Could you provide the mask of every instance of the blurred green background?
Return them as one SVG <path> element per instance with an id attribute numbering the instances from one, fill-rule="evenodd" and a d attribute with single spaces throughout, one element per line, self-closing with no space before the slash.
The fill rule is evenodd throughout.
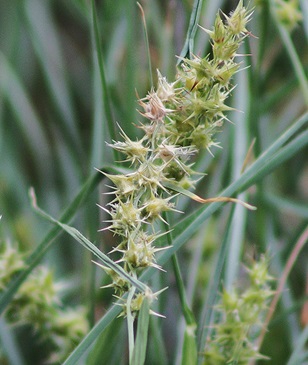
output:
<path id="1" fill-rule="evenodd" d="M 105 141 L 112 142 L 107 122 L 118 122 L 131 138 L 141 133 L 133 126 L 140 121 L 136 94 L 143 98 L 151 87 L 146 45 L 140 10 L 133 0 L 97 1 L 97 16 L 108 92 L 102 90 L 94 42 L 90 1 L 74 0 L 12 0 L 0 2 L 0 213 L 2 217 L 0 228 L 2 238 L 19 244 L 21 250 L 30 253 L 45 235 L 49 225 L 33 213 L 28 195 L 29 188 L 34 186 L 40 207 L 57 217 L 70 203 L 88 177 L 94 173 L 96 168 L 113 164 L 113 156 Z M 258 1 L 249 27 L 253 35 L 243 46 L 242 53 L 252 55 L 243 59 L 243 68 L 249 65 L 248 69 L 239 74 L 230 104 L 246 113 L 232 112 L 229 117 L 235 125 L 227 123 L 224 133 L 218 136 L 224 149 L 213 151 L 216 158 L 203 154 L 197 164 L 199 170 L 208 173 L 197 189 L 198 195 L 213 196 L 233 181 L 253 138 L 257 138 L 253 155 L 258 156 L 297 118 L 307 110 L 307 99 L 299 82 L 290 57 L 273 18 L 268 1 Z M 249 213 L 242 236 L 250 255 L 272 249 L 274 274 L 278 276 L 295 242 L 307 223 L 308 180 L 307 147 L 250 190 L 255 204 L 259 207 L 256 214 Z M 175 75 L 177 58 L 184 44 L 193 2 L 188 0 L 143 0 L 142 4 L 147 23 L 153 74 L 157 68 L 171 81 Z M 300 329 L 300 317 L 307 279 L 307 247 L 298 260 L 291 274 L 281 310 L 282 319 L 265 342 L 264 350 L 272 357 L 271 364 L 283 364 Z M 61 235 L 43 259 L 53 268 L 56 277 L 70 281 L 71 286 L 65 298 L 65 302 L 88 304 L 89 284 L 93 275 L 90 255 L 67 236 Z M 96 203 L 104 203 L 102 183 L 92 194 L 73 222 L 76 227 L 106 252 L 112 247 L 111 237 L 98 233 L 103 217 Z M 307 40 L 308 25 L 307 5 L 301 1 L 303 21 L 292 32 L 292 39 L 303 67 L 307 74 L 308 57 Z M 236 6 L 237 1 L 204 1 L 199 24 L 209 29 L 219 8 L 227 13 Z M 215 243 L 221 239 L 219 220 L 225 221 L 222 214 L 214 217 L 210 224 L 211 240 L 204 249 L 204 256 L 215 250 Z M 199 29 L 195 41 L 195 53 L 201 56 L 209 52 L 208 37 Z M 96 312 L 98 318 L 111 301 L 110 292 L 100 291 Z M 295 307 L 289 318 L 285 312 L 291 305 Z M 199 274 L 201 282 L 207 274 L 200 270 Z M 189 213 L 196 205 L 186 205 Z M 96 288 L 104 280 L 98 277 Z M 111 114 L 107 113 L 109 99 Z"/>

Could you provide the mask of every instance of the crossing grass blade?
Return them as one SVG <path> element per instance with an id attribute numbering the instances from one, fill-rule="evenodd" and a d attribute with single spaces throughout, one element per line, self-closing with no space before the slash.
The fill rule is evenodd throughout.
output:
<path id="1" fill-rule="evenodd" d="M 117 305 L 113 305 L 108 311 L 92 329 L 83 340 L 75 349 L 66 360 L 62 365 L 76 365 L 80 359 L 84 356 L 91 345 L 98 339 L 100 335 L 109 325 L 121 312 L 121 307 Z"/>
<path id="2" fill-rule="evenodd" d="M 147 343 L 148 337 L 148 332 L 150 312 L 150 308 L 149 301 L 147 297 L 144 298 L 138 317 L 137 333 L 136 338 L 135 345 L 133 353 L 131 365 L 142 365 L 145 363 Z"/>
<path id="3" fill-rule="evenodd" d="M 61 228 L 70 235 L 78 242 L 95 256 L 102 261 L 103 265 L 107 267 L 117 273 L 121 277 L 132 285 L 136 287 L 139 291 L 144 292 L 147 290 L 147 286 L 136 279 L 130 276 L 121 266 L 117 264 L 106 255 L 99 250 L 96 246 L 85 237 L 76 229 L 55 219 L 45 212 L 38 207 L 36 200 L 35 194 L 33 189 L 31 189 L 30 192 L 33 207 L 37 213 L 47 220 Z"/>
<path id="4" fill-rule="evenodd" d="M 305 344 L 307 344 L 308 336 L 308 325 L 306 325 L 297 341 L 296 345 L 288 362 L 287 365 L 292 365 L 303 364 L 307 361 L 308 357 L 308 352 L 305 348 Z"/>
<path id="5" fill-rule="evenodd" d="M 8 285 L 6 289 L 0 297 L 0 313 L 2 313 L 10 302 L 20 286 L 24 282 L 28 276 L 39 263 L 45 254 L 50 248 L 55 239 L 62 231 L 61 227 L 57 226 L 50 230 L 28 258 L 27 261 L 27 268 L 19 273 Z M 97 173 L 90 177 L 72 202 L 63 213 L 59 219 L 63 222 L 69 222 L 77 212 L 79 208 L 93 191 L 97 185 L 104 177 L 101 173 Z"/>
<path id="6" fill-rule="evenodd" d="M 181 59 L 186 58 L 190 59 L 192 55 L 194 46 L 194 40 L 198 25 L 198 23 L 200 16 L 202 4 L 202 0 L 195 0 L 193 6 L 193 10 L 192 10 L 188 29 L 185 42 L 179 58 L 178 61 L 178 66 L 181 62 Z"/>

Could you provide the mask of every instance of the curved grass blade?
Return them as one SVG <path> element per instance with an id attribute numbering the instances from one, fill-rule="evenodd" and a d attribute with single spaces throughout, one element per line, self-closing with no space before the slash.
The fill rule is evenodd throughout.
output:
<path id="1" fill-rule="evenodd" d="M 267 160 L 264 164 L 258 171 L 258 176 L 253 176 L 245 181 L 245 183 L 241 187 L 241 192 L 247 188 L 257 182 L 261 180 L 268 175 L 284 162 L 286 161 L 296 154 L 300 150 L 308 145 L 308 130 L 301 134 L 285 146 L 279 151 Z"/>
<path id="2" fill-rule="evenodd" d="M 35 194 L 33 189 L 31 189 L 30 192 L 33 207 L 37 213 L 47 220 L 63 229 L 65 231 L 84 247 L 91 252 L 91 253 L 102 261 L 104 265 L 111 269 L 115 272 L 121 277 L 142 292 L 150 289 L 146 285 L 142 283 L 128 274 L 121 266 L 117 264 L 106 255 L 99 250 L 96 246 L 85 237 L 76 229 L 55 219 L 37 206 Z"/>
<path id="3" fill-rule="evenodd" d="M 83 356 L 91 345 L 98 339 L 100 334 L 105 330 L 114 318 L 119 315 L 122 309 L 119 305 L 113 305 L 109 311 L 102 318 L 92 329 L 79 345 L 75 349 L 62 365 L 74 365 L 78 364 L 78 360 Z"/>
<path id="4" fill-rule="evenodd" d="M 50 247 L 55 239 L 61 232 L 61 228 L 58 226 L 50 230 L 38 246 L 34 249 L 32 253 L 29 257 L 27 261 L 27 268 L 19 273 L 8 285 L 6 289 L 0 297 L 0 314 L 3 312 L 20 286 L 26 279 L 27 277 L 38 264 L 44 255 Z M 69 222 L 76 213 L 79 207 L 85 202 L 87 198 L 93 191 L 98 184 L 105 176 L 99 173 L 96 173 L 88 179 L 80 191 L 72 202 L 69 206 L 63 213 L 59 219 L 63 222 Z"/>
<path id="5" fill-rule="evenodd" d="M 202 0 L 195 0 L 194 3 L 193 8 L 190 19 L 189 27 L 187 33 L 186 39 L 182 50 L 178 59 L 177 64 L 178 65 L 181 63 L 183 58 L 187 58 L 190 59 L 193 52 L 194 40 L 194 39 L 198 25 L 198 23 L 200 16 L 202 4 Z"/>
<path id="6" fill-rule="evenodd" d="M 121 362 L 122 354 L 118 349 L 120 343 L 124 342 L 126 338 L 124 332 L 124 323 L 123 318 L 116 318 L 101 334 L 98 338 L 96 343 L 94 347 L 89 354 L 86 361 L 86 365 L 109 364 L 118 364 Z"/>
<path id="7" fill-rule="evenodd" d="M 150 312 L 150 308 L 149 301 L 147 297 L 145 297 L 142 304 L 139 314 L 138 319 L 137 332 L 134 350 L 133 353 L 131 365 L 142 365 L 145 363 L 146 351 L 148 335 L 149 320 Z"/>
<path id="8" fill-rule="evenodd" d="M 248 209 L 252 210 L 256 210 L 256 207 L 253 206 L 238 199 L 220 196 L 213 198 L 204 199 L 188 190 L 185 189 L 172 182 L 163 182 L 164 187 L 168 187 L 167 188 L 179 193 L 192 199 L 198 202 L 203 204 L 207 204 L 217 202 L 231 202 L 240 204 Z"/>

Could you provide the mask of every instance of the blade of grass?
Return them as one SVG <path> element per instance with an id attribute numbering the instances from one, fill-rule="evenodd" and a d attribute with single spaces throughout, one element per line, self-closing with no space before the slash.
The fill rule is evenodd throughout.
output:
<path id="1" fill-rule="evenodd" d="M 266 203 L 281 212 L 286 212 L 297 215 L 298 216 L 305 219 L 308 219 L 308 209 L 307 204 L 303 203 L 296 202 L 288 198 L 288 199 L 282 197 L 272 193 L 265 193 L 264 195 L 265 201 Z"/>
<path id="2" fill-rule="evenodd" d="M 306 326 L 303 330 L 299 338 L 298 337 L 297 343 L 287 364 L 288 365 L 293 365 L 304 364 L 304 361 L 307 360 L 308 356 L 308 352 L 305 348 L 308 338 L 308 326 Z"/>
<path id="3" fill-rule="evenodd" d="M 19 347 L 15 338 L 12 330 L 5 322 L 3 316 L 0 320 L 0 338 L 2 346 L 3 349 L 5 354 L 11 365 L 25 365 L 25 362 L 19 349 Z"/>
<path id="4" fill-rule="evenodd" d="M 92 22 L 94 41 L 94 49 L 96 53 L 99 70 L 102 90 L 104 103 L 104 110 L 107 124 L 110 136 L 112 140 L 117 140 L 117 135 L 115 127 L 113 115 L 111 106 L 111 102 L 109 94 L 105 72 L 103 60 L 103 55 L 101 46 L 100 41 L 100 37 L 97 18 L 97 13 L 96 9 L 95 0 L 92 0 Z M 117 151 L 113 148 L 114 157 L 117 162 L 119 158 Z"/>
<path id="5" fill-rule="evenodd" d="M 58 33 L 50 6 L 48 2 L 42 2 L 38 0 L 30 0 L 25 3 L 24 10 L 34 48 L 40 62 L 40 65 L 44 73 L 50 93 L 59 112 L 60 117 L 59 122 L 62 122 L 62 133 L 66 134 L 68 143 L 73 146 L 76 152 L 80 151 L 81 141 L 77 126 L 77 119 L 74 110 L 65 72 L 66 67 L 63 60 L 62 50 L 60 44 L 60 37 Z"/>
<path id="6" fill-rule="evenodd" d="M 234 207 L 232 207 L 227 224 L 223 240 L 221 246 L 217 255 L 217 260 L 215 266 L 215 270 L 212 271 L 211 281 L 207 290 L 207 298 L 204 304 L 198 328 L 198 364 L 201 364 L 203 359 L 202 353 L 204 352 L 205 348 L 206 341 L 209 331 L 210 325 L 215 303 L 217 299 L 221 282 L 222 274 L 226 256 L 229 247 L 230 231 L 234 214 Z"/>
<path id="7" fill-rule="evenodd" d="M 274 19 L 277 28 L 280 34 L 280 36 L 289 57 L 296 76 L 299 84 L 302 91 L 303 98 L 308 108 L 308 81 L 303 67 L 299 57 L 297 53 L 291 38 L 290 34 L 284 26 L 280 23 L 276 13 L 276 6 L 275 2 L 271 1 L 270 4 L 270 8 L 272 16 Z"/>
<path id="8" fill-rule="evenodd" d="M 263 324 L 262 330 L 260 335 L 258 339 L 258 348 L 260 348 L 266 332 L 266 330 L 278 303 L 287 279 L 294 264 L 299 254 L 305 245 L 308 241 L 308 225 L 299 238 L 294 247 L 290 255 L 286 264 L 278 285 L 275 295 L 270 305 L 267 315 Z"/>
<path id="9" fill-rule="evenodd" d="M 21 284 L 25 281 L 28 276 L 32 271 L 38 264 L 44 255 L 50 247 L 54 241 L 54 240 L 63 230 L 59 227 L 55 227 L 50 230 L 37 247 L 33 250 L 32 254 L 28 257 L 27 262 L 27 268 L 18 274 L 8 285 L 6 289 L 3 293 L 0 298 L 0 314 L 3 312 L 17 291 Z M 80 191 L 72 202 L 68 207 L 63 213 L 59 219 L 63 222 L 69 222 L 72 218 L 77 212 L 79 207 L 85 202 L 87 198 L 92 192 L 98 184 L 105 176 L 100 173 L 96 173 L 87 180 Z"/>
<path id="10" fill-rule="evenodd" d="M 123 323 L 122 318 L 113 321 L 106 329 L 98 338 L 94 348 L 89 355 L 87 359 L 87 365 L 108 364 L 113 364 L 112 360 L 118 351 L 120 353 L 118 350 L 119 339 L 121 338 L 121 329 L 123 329 Z M 120 364 L 120 358 L 119 361 Z"/>
<path id="11" fill-rule="evenodd" d="M 142 6 L 138 1 L 137 4 L 141 12 L 141 14 L 143 25 L 144 35 L 146 46 L 146 50 L 148 63 L 150 79 L 151 84 L 151 88 L 154 88 L 152 70 L 151 59 L 149 43 L 147 28 L 145 16 L 144 11 Z"/>
<path id="12" fill-rule="evenodd" d="M 245 160 L 248 148 L 249 132 L 247 117 L 248 116 L 247 109 L 248 111 L 250 101 L 248 87 L 248 81 L 245 72 L 236 73 L 235 83 L 237 86 L 235 90 L 234 101 L 234 109 L 243 111 L 241 113 L 237 113 L 237 115 L 233 112 L 230 119 L 236 121 L 235 126 L 231 130 L 232 142 L 231 140 L 232 152 L 232 158 L 231 162 L 232 166 L 232 181 L 240 177 Z M 246 222 L 247 210 L 237 204 L 235 208 L 233 222 L 230 237 L 229 251 L 226 260 L 226 266 L 224 278 L 224 283 L 226 290 L 230 290 L 236 278 L 240 263 L 244 240 L 244 235 Z M 247 199 L 248 194 L 244 193 L 237 196 L 237 198 L 243 201 Z M 243 67 L 247 64 L 244 60 Z"/>
<path id="13" fill-rule="evenodd" d="M 33 189 L 31 189 L 30 193 L 32 201 L 33 207 L 37 213 L 47 220 L 56 225 L 60 227 L 94 255 L 102 261 L 104 265 L 111 269 L 115 272 L 121 277 L 139 290 L 139 291 L 144 292 L 148 289 L 146 285 L 140 282 L 136 279 L 129 275 L 121 266 L 117 264 L 106 255 L 99 250 L 96 246 L 85 237 L 76 229 L 55 219 L 51 216 L 38 207 Z"/>
<path id="14" fill-rule="evenodd" d="M 181 62 L 181 58 L 186 58 L 190 59 L 193 53 L 194 43 L 194 39 L 197 29 L 201 11 L 202 4 L 202 0 L 195 0 L 193 5 L 193 9 L 192 10 L 188 29 L 185 42 L 182 50 L 180 54 L 180 58 L 178 59 L 177 64 L 178 66 Z"/>
<path id="15" fill-rule="evenodd" d="M 32 157 L 39 170 L 39 176 L 40 176 L 48 181 L 50 178 L 50 173 L 46 167 L 46 161 L 51 160 L 51 153 L 48 141 L 42 127 L 43 123 L 39 118 L 32 104 L 29 96 L 17 74 L 4 55 L 0 51 L 0 89 L 3 96 L 9 103 L 18 123 L 17 127 L 22 134 L 29 148 L 32 153 Z M 36 152 L 40 150 L 40 154 Z"/>
<path id="16" fill-rule="evenodd" d="M 142 304 L 138 317 L 137 333 L 136 338 L 135 345 L 131 365 L 143 365 L 145 362 L 147 344 L 148 336 L 149 316 L 150 316 L 149 310 L 150 310 L 149 300 L 145 297 Z"/>
<path id="17" fill-rule="evenodd" d="M 303 148 L 307 146 L 308 142 L 308 130 L 302 133 L 284 147 L 272 157 L 271 156 L 267 162 L 257 171 L 259 172 L 258 176 L 253 176 L 247 179 L 243 185 L 241 186 L 241 190 L 244 190 L 255 183 L 261 180 L 268 175 L 284 162 L 289 159 L 297 153 Z"/>
<path id="18" fill-rule="evenodd" d="M 122 307 L 118 305 L 113 305 L 108 311 L 101 319 L 93 328 L 83 340 L 75 349 L 66 360 L 62 365 L 74 365 L 78 364 L 78 360 L 83 356 L 91 345 L 98 339 L 100 334 L 105 330 L 114 318 L 120 314 Z"/>

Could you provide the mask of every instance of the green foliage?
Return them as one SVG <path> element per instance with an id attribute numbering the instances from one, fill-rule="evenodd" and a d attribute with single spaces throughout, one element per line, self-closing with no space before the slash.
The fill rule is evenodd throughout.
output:
<path id="1" fill-rule="evenodd" d="M 130 0 L 106 1 L 15 0 L 0 3 L 0 207 L 1 223 L 0 274 L 0 309 L 4 319 L 0 324 L 0 363 L 22 365 L 61 361 L 65 364 L 111 364 L 143 363 L 163 365 L 204 363 L 204 353 L 221 354 L 227 351 L 234 363 L 240 357 L 257 355 L 256 365 L 267 364 L 256 352 L 247 353 L 253 343 L 257 347 L 258 328 L 263 324 L 267 309 L 263 302 L 255 304 L 249 314 L 254 318 L 239 317 L 227 308 L 233 297 L 239 310 L 247 314 L 247 304 L 269 296 L 275 285 L 261 289 L 249 272 L 252 282 L 247 282 L 241 268 L 252 258 L 269 251 L 271 275 L 279 281 L 286 271 L 288 259 L 306 227 L 308 121 L 307 42 L 308 17 L 305 1 L 255 1 L 250 23 L 245 23 L 250 14 L 228 1 L 141 1 L 148 30 L 144 33 L 142 16 L 136 3 Z M 303 246 L 290 274 L 262 345 L 257 352 L 270 357 L 273 365 L 305 363 L 307 332 L 304 313 L 307 247 Z M 137 186 L 132 175 L 152 155 L 156 171 L 146 170 L 148 191 L 138 184 L 140 202 L 135 195 L 132 207 L 112 200 L 114 196 L 101 193 L 114 191 L 127 198 Z M 258 207 L 252 212 L 239 205 L 223 207 L 224 200 L 200 205 L 206 198 L 220 196 L 237 198 Z M 53 228 L 31 209 L 28 190 L 34 186 L 40 207 L 49 213 Z M 155 140 L 146 133 L 153 124 L 153 117 L 163 119 L 167 129 Z M 235 332 L 229 331 L 228 350 L 221 340 L 229 320 L 241 341 L 235 338 Z M 111 219 L 106 211 L 98 208 L 97 203 L 111 212 L 113 232 L 104 229 L 102 221 Z M 137 237 L 132 237 L 132 217 L 142 224 Z M 153 89 L 149 68 L 160 70 Z M 100 286 L 117 288 L 118 303 L 109 289 L 99 290 Z M 149 316 L 149 305 L 153 313 L 160 313 L 167 318 Z M 58 282 L 70 283 L 60 293 Z M 104 271 L 92 263 L 93 255 Z M 124 239 L 131 241 L 129 253 Z M 127 161 L 119 164 L 124 152 Z M 125 231 L 123 216 L 130 228 Z M 105 256 L 116 247 L 118 252 Z M 255 146 L 247 152 L 255 137 Z M 232 358 L 231 347 L 238 355 Z M 225 120 L 222 132 L 221 117 Z M 148 178 L 152 172 L 156 180 Z"/>

